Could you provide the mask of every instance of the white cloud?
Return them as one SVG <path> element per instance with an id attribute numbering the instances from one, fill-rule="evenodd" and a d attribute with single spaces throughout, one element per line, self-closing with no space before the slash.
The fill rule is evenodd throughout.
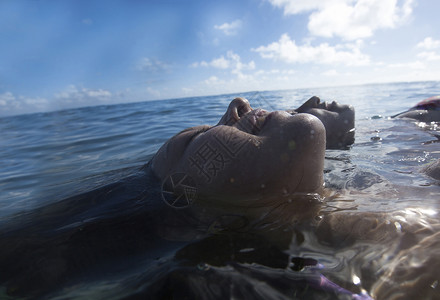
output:
<path id="1" fill-rule="evenodd" d="M 284 9 L 284 14 L 289 15 L 310 12 L 308 27 L 311 34 L 316 36 L 329 37 L 338 36 L 349 40 L 353 40 L 372 36 L 375 30 L 385 28 L 394 28 L 406 21 L 412 12 L 413 0 L 334 0 L 330 1 L 316 0 L 302 1 L 304 0 L 268 0 L 272 5 Z"/>
<path id="2" fill-rule="evenodd" d="M 137 63 L 136 68 L 137 70 L 142 71 L 156 72 L 167 71 L 171 68 L 170 65 L 167 64 L 159 60 L 155 59 L 145 58 L 143 58 Z"/>
<path id="3" fill-rule="evenodd" d="M 5 115 L 21 113 L 26 113 L 42 111 L 46 109 L 49 103 L 47 99 L 43 98 L 33 98 L 21 96 L 16 96 L 10 92 L 6 92 L 0 95 L 0 114 Z"/>
<path id="4" fill-rule="evenodd" d="M 390 68 L 394 68 L 411 69 L 415 69 L 419 70 L 426 69 L 426 65 L 423 62 L 419 61 L 413 61 L 415 62 L 400 63 L 388 64 L 388 67 Z"/>
<path id="5" fill-rule="evenodd" d="M 322 73 L 322 75 L 330 77 L 335 76 L 341 75 L 334 69 L 330 69 L 332 70 L 328 70 Z"/>
<path id="6" fill-rule="evenodd" d="M 212 76 L 207 79 L 203 81 L 205 82 L 204 83 L 211 86 L 212 85 L 221 85 L 225 84 L 225 81 L 224 80 L 220 80 L 217 76 Z"/>
<path id="7" fill-rule="evenodd" d="M 47 99 L 37 97 L 39 98 L 23 98 L 25 103 L 28 105 L 35 107 L 37 109 L 42 109 L 46 107 L 48 103 L 49 103 Z"/>
<path id="8" fill-rule="evenodd" d="M 182 87 L 181 89 L 183 93 L 183 94 L 188 95 L 194 92 L 194 89 L 192 88 Z"/>
<path id="9" fill-rule="evenodd" d="M 154 89 L 150 87 L 147 87 L 147 90 L 148 94 L 152 95 L 154 97 L 160 97 L 161 94 L 159 90 Z"/>
<path id="10" fill-rule="evenodd" d="M 424 52 L 420 52 L 417 56 L 419 58 L 424 59 L 428 61 L 433 61 L 440 60 L 440 55 L 437 53 L 433 51 L 422 51 Z"/>
<path id="11" fill-rule="evenodd" d="M 218 30 L 221 30 L 224 34 L 229 36 L 234 35 L 236 35 L 239 29 L 241 29 L 242 25 L 242 21 L 240 20 L 236 20 L 230 23 L 225 23 L 221 25 L 215 25 L 214 28 Z"/>
<path id="12" fill-rule="evenodd" d="M 15 100 L 15 96 L 10 92 L 6 92 L 2 94 L 0 94 L 0 106 L 7 106 L 9 104 L 13 103 Z"/>
<path id="13" fill-rule="evenodd" d="M 191 65 L 193 67 L 211 67 L 224 70 L 230 69 L 231 73 L 243 78 L 245 76 L 242 71 L 250 70 L 254 70 L 256 66 L 254 61 L 250 61 L 249 63 L 242 63 L 240 56 L 232 51 L 228 51 L 225 58 L 223 55 L 208 62 L 204 61 L 196 62 Z"/>
<path id="14" fill-rule="evenodd" d="M 230 68 L 230 65 L 234 62 L 230 60 L 224 58 L 224 56 L 220 56 L 222 57 L 215 59 L 211 61 L 210 65 L 213 67 L 221 69 L 226 69 Z M 206 64 L 203 65 L 206 66 Z"/>
<path id="15" fill-rule="evenodd" d="M 279 8 L 283 8 L 284 10 L 284 14 L 287 15 L 296 14 L 313 10 L 321 8 L 323 5 L 324 0 L 310 0 L 306 1 L 302 0 L 269 0 L 270 3 L 275 6 Z"/>
<path id="16" fill-rule="evenodd" d="M 297 72 L 294 70 L 289 69 L 287 70 L 272 69 L 270 70 L 259 70 L 253 74 L 256 76 L 268 76 L 279 75 L 288 76 L 293 75 Z"/>
<path id="17" fill-rule="evenodd" d="M 298 75 L 296 70 L 288 69 L 270 69 L 268 70 L 256 70 L 244 73 L 235 74 L 238 76 L 230 76 L 226 74 L 222 74 L 217 76 L 213 75 L 206 79 L 199 82 L 198 86 L 194 86 L 194 90 L 204 94 L 227 93 L 243 92 L 253 90 L 261 90 L 263 86 L 266 89 L 281 89 L 292 88 L 292 86 L 297 80 Z"/>
<path id="18" fill-rule="evenodd" d="M 312 46 L 308 44 L 297 46 L 295 40 L 291 40 L 288 34 L 283 34 L 279 40 L 266 46 L 261 46 L 252 50 L 259 53 L 261 57 L 289 63 L 304 63 L 327 64 L 338 64 L 359 66 L 369 64 L 370 60 L 368 56 L 361 53 L 360 48 L 362 43 L 358 42 L 354 44 L 348 44 L 331 46 L 326 43 L 323 43 L 317 46 Z"/>
<path id="19" fill-rule="evenodd" d="M 73 104 L 74 106 L 85 105 L 93 105 L 108 102 L 112 97 L 112 93 L 106 90 L 100 89 L 94 89 L 96 90 L 85 88 L 79 88 L 74 85 L 70 85 L 67 89 L 59 93 L 56 93 L 54 99 L 63 107 L 66 103 L 69 107 Z"/>
<path id="20" fill-rule="evenodd" d="M 70 85 L 64 90 L 58 93 L 56 93 L 49 99 L 38 97 L 27 97 L 20 95 L 15 95 L 10 92 L 6 92 L 0 95 L 0 115 L 9 115 L 47 111 L 85 106 L 120 103 L 125 97 L 123 92 L 113 93 L 107 90 L 101 89 L 92 89 Z"/>
<path id="21" fill-rule="evenodd" d="M 427 50 L 431 50 L 440 48 L 440 40 L 435 40 L 431 37 L 426 37 L 423 41 L 417 44 L 417 48 L 421 48 Z"/>
<path id="22" fill-rule="evenodd" d="M 440 40 L 435 40 L 431 37 L 426 37 L 425 39 L 416 45 L 416 49 L 417 48 L 422 50 L 417 55 L 418 58 L 427 61 L 435 61 L 440 60 L 440 54 L 437 52 L 440 47 Z"/>

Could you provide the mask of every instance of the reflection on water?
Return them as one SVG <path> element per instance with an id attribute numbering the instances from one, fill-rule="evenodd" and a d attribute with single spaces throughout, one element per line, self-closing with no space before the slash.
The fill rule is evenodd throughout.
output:
<path id="1" fill-rule="evenodd" d="M 157 183 L 141 168 L 167 139 L 184 128 L 201 124 L 216 124 L 234 95 L 227 95 L 86 108 L 5 118 L 0 118 L 0 239 L 3 246 L 0 251 L 0 299 L 10 295 L 32 298 L 36 295 L 53 299 L 138 299 L 146 296 L 183 298 L 336 299 L 368 298 L 367 294 L 379 299 L 440 299 L 440 241 L 438 216 L 440 193 L 439 182 L 419 172 L 423 166 L 440 158 L 439 128 L 437 124 L 425 124 L 386 118 L 438 92 L 440 82 L 417 83 L 252 93 L 241 95 L 248 98 L 253 106 L 268 109 L 284 109 L 296 107 L 313 95 L 354 105 L 356 109 L 356 142 L 350 150 L 327 150 L 325 165 L 325 198 L 308 195 L 278 200 L 279 205 L 267 208 L 261 218 L 253 221 L 230 213 L 202 221 L 187 215 L 179 219 L 157 203 L 165 205 L 160 197 Z M 171 236 L 181 241 L 172 241 L 162 238 Z"/>

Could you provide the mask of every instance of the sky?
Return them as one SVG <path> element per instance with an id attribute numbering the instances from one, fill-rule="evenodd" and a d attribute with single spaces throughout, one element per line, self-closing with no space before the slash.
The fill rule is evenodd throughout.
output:
<path id="1" fill-rule="evenodd" d="M 86 1 L 0 0 L 0 116 L 65 109 L 84 106 L 257 91 L 411 81 L 440 80 L 440 0 L 224 0 L 220 1 L 202 0 L 164 0 Z"/>

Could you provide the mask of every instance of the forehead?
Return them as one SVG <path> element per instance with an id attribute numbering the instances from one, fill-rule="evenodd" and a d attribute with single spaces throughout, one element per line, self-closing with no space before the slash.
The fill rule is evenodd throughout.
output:
<path id="1" fill-rule="evenodd" d="M 340 113 L 339 111 L 335 111 L 321 108 L 312 108 L 308 110 L 305 112 L 312 114 L 316 116 L 330 116 L 337 117 Z"/>

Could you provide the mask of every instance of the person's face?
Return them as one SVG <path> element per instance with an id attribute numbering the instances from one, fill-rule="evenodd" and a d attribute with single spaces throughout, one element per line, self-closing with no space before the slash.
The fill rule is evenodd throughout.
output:
<path id="1" fill-rule="evenodd" d="M 253 110 L 246 99 L 236 98 L 230 104 L 225 114 L 215 127 L 194 127 L 175 136 L 160 149 L 153 161 L 153 170 L 163 179 L 172 173 L 181 172 L 191 177 L 196 184 L 199 196 L 211 198 L 222 198 L 237 206 L 260 205 L 255 202 L 247 203 L 244 199 L 260 199 L 266 196 L 284 195 L 298 192 L 304 193 L 321 191 L 323 181 L 323 169 L 325 146 L 325 130 L 321 122 L 315 117 L 309 114 L 300 114 L 292 115 L 284 111 L 269 112 L 259 109 Z"/>
<path id="2" fill-rule="evenodd" d="M 324 125 L 326 130 L 327 144 L 328 149 L 342 149 L 354 143 L 355 126 L 354 125 L 354 108 L 350 105 L 342 105 L 334 101 L 330 103 L 320 101 L 319 97 L 313 97 L 307 101 L 296 110 L 299 113 L 308 113 L 313 115 L 320 119 Z"/>

